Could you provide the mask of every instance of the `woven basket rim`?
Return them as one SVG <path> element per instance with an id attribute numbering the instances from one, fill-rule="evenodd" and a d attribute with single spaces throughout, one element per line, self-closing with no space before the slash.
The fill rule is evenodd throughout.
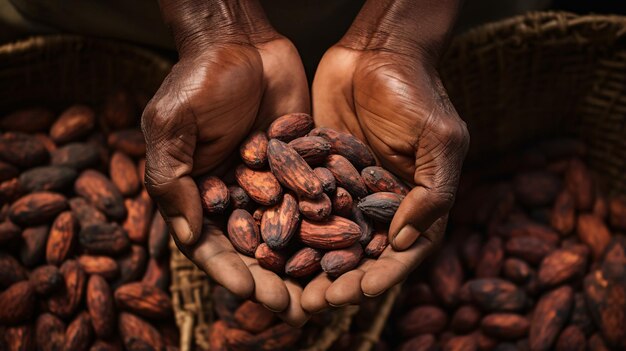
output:
<path id="1" fill-rule="evenodd" d="M 522 43 L 522 39 L 539 36 L 546 36 L 552 34 L 560 34 L 580 28 L 591 28 L 614 27 L 615 33 L 613 40 L 621 39 L 626 37 L 626 16 L 607 14 L 595 14 L 581 15 L 564 11 L 544 11 L 540 12 L 531 12 L 476 26 L 454 37 L 449 49 L 448 54 L 462 47 L 470 47 L 475 48 L 492 41 L 496 38 L 499 45 L 503 45 L 515 41 Z"/>
<path id="2" fill-rule="evenodd" d="M 43 50 L 50 47 L 57 47 L 71 45 L 92 45 L 117 51 L 121 50 L 132 53 L 145 59 L 152 62 L 157 67 L 167 70 L 172 66 L 172 62 L 160 55 L 146 48 L 113 39 L 98 38 L 67 34 L 54 34 L 52 35 L 43 35 L 33 36 L 0 45 L 0 59 L 11 58 L 22 54 L 39 50 Z"/>

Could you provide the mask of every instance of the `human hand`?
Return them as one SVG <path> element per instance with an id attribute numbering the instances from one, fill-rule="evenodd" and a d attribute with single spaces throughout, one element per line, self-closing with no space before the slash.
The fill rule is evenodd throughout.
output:
<path id="1" fill-rule="evenodd" d="M 463 160 L 469 146 L 469 137 L 465 124 L 459 117 L 448 97 L 435 68 L 446 33 L 422 33 L 422 27 L 401 26 L 403 17 L 410 18 L 408 12 L 417 10 L 415 4 L 424 6 L 425 1 L 407 2 L 407 6 L 401 6 L 402 1 L 368 1 L 350 30 L 339 43 L 327 51 L 318 67 L 313 85 L 313 112 L 316 125 L 349 132 L 368 144 L 382 166 L 415 186 L 402 202 L 390 225 L 389 232 L 390 245 L 377 260 L 366 260 L 356 269 L 345 274 L 333 281 L 323 274 L 314 279 L 304 290 L 302 300 L 303 308 L 310 312 L 320 311 L 329 305 L 336 306 L 358 303 L 363 296 L 377 296 L 404 279 L 442 240 L 448 213 L 453 203 Z M 400 19 L 376 18 L 380 8 L 386 8 L 384 16 L 400 16 Z M 413 40 L 422 36 L 423 42 Z M 387 2 L 389 6 L 379 6 Z"/>
<path id="2" fill-rule="evenodd" d="M 261 268 L 255 260 L 238 253 L 223 234 L 219 226 L 210 221 L 203 223 L 203 215 L 199 193 L 193 177 L 217 172 L 225 167 L 242 140 L 253 130 L 266 128 L 273 119 L 289 112 L 309 112 L 310 106 L 306 77 L 297 51 L 291 43 L 272 29 L 258 4 L 252 1 L 239 4 L 229 1 L 184 1 L 162 0 L 161 7 L 164 18 L 171 27 L 181 57 L 142 114 L 142 127 L 147 143 L 146 166 L 146 187 L 166 220 L 181 251 L 217 282 L 241 297 L 251 297 L 273 311 L 282 312 L 282 317 L 293 324 L 302 324 L 306 319 L 299 302 L 301 288 L 290 281 L 284 281 L 274 273 Z"/>

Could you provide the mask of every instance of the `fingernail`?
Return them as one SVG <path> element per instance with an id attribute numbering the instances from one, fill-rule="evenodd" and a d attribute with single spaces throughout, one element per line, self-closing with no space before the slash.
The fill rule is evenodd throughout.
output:
<path id="1" fill-rule="evenodd" d="M 384 293 L 385 292 L 384 290 L 375 294 L 369 294 L 364 292 L 363 295 L 369 298 L 372 298 L 377 297 Z"/>
<path id="2" fill-rule="evenodd" d="M 170 224 L 174 232 L 177 237 L 183 244 L 187 245 L 192 244 L 193 237 L 193 233 L 191 231 L 189 224 L 185 218 L 180 216 L 178 217 L 174 217 L 170 219 Z"/>
<path id="3" fill-rule="evenodd" d="M 394 239 L 392 245 L 394 249 L 400 251 L 408 249 L 415 241 L 420 235 L 419 231 L 411 225 L 407 224 L 400 230 Z"/>
<path id="4" fill-rule="evenodd" d="M 334 308 L 341 308 L 346 306 L 351 305 L 351 303 L 347 303 L 335 305 L 336 304 L 329 303 L 330 306 Z"/>

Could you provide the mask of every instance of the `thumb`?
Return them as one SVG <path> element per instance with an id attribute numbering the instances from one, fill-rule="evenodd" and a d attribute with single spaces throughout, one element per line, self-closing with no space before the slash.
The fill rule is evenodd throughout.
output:
<path id="1" fill-rule="evenodd" d="M 190 175 L 193 168 L 193 156 L 196 145 L 197 128 L 193 116 L 189 115 L 172 113 L 175 109 L 169 109 L 164 113 L 160 111 L 151 104 L 146 109 L 142 117 L 142 127 L 146 141 L 146 165 L 145 182 L 147 191 L 155 201 L 170 230 L 183 245 L 192 245 L 197 241 L 202 229 L 202 210 L 200 196 L 195 182 Z"/>
<path id="2" fill-rule="evenodd" d="M 416 148 L 416 165 L 414 180 L 416 185 L 402 201 L 390 225 L 389 236 L 390 243 L 394 249 L 400 251 L 408 249 L 435 221 L 448 213 L 453 205 L 463 161 L 469 145 L 469 137 L 464 123 L 458 117 L 441 120 L 436 124 L 431 125 L 422 135 Z"/>

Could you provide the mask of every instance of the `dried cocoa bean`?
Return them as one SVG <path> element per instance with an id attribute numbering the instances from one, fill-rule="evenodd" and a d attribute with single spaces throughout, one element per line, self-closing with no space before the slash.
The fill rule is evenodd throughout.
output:
<path id="1" fill-rule="evenodd" d="M 233 211 L 229 218 L 227 229 L 229 239 L 235 248 L 242 253 L 249 256 L 253 256 L 257 247 L 260 243 L 260 236 L 259 229 L 251 215 L 245 210 L 238 209 Z"/>
<path id="2" fill-rule="evenodd" d="M 267 329 L 275 320 L 275 314 L 260 304 L 248 300 L 241 304 L 234 313 L 235 320 L 242 329 L 254 334 L 259 333 Z"/>
<path id="3" fill-rule="evenodd" d="M 595 185 L 590 172 L 583 162 L 578 159 L 571 160 L 565 174 L 564 183 L 569 192 L 573 195 L 577 210 L 584 211 L 592 209 L 595 199 Z"/>
<path id="4" fill-rule="evenodd" d="M 405 336 L 410 336 L 422 334 L 435 334 L 443 331 L 447 323 L 448 319 L 444 311 L 435 306 L 429 305 L 424 305 L 412 309 L 398 321 L 398 327 L 401 334 Z"/>
<path id="5" fill-rule="evenodd" d="M 312 130 L 315 125 L 311 116 L 305 113 L 291 113 L 282 116 L 273 121 L 268 128 L 267 133 L 268 138 L 280 140 L 284 142 L 288 142 L 297 138 L 304 136 Z"/>
<path id="6" fill-rule="evenodd" d="M 87 284 L 86 301 L 87 307 L 95 333 L 100 338 L 107 338 L 114 334 L 115 327 L 115 307 L 112 293 L 109 285 L 104 278 L 98 275 L 91 275 Z"/>
<path id="7" fill-rule="evenodd" d="M 155 286 L 151 286 L 140 282 L 136 282 L 123 285 L 117 288 L 114 295 L 116 303 L 121 309 L 129 311 L 140 316 L 157 319 L 162 318 L 166 318 L 172 314 L 172 307 L 171 302 L 167 294 Z"/>
<path id="8" fill-rule="evenodd" d="M 63 210 L 67 208 L 67 202 L 65 197 L 61 194 L 50 192 L 35 192 L 19 199 L 11 205 L 9 214 L 11 221 L 19 225 L 31 226 L 44 223 L 50 220 Z"/>
<path id="9" fill-rule="evenodd" d="M 29 279 L 31 285 L 36 292 L 41 295 L 46 296 L 56 291 L 64 285 L 63 276 L 57 267 L 52 265 L 46 265 L 38 267 L 31 272 Z"/>
<path id="10" fill-rule="evenodd" d="M 19 175 L 19 179 L 21 190 L 28 193 L 42 191 L 63 191 L 70 188 L 77 176 L 76 172 L 73 168 L 58 166 L 43 166 L 30 169 Z"/>
<path id="11" fill-rule="evenodd" d="M 63 351 L 63 347 L 65 342 L 65 333 L 66 327 L 63 321 L 51 313 L 43 313 L 37 317 L 35 332 L 37 349 L 43 351 Z"/>
<path id="12" fill-rule="evenodd" d="M 347 159 L 358 169 L 362 169 L 368 166 L 374 166 L 376 161 L 368 146 L 355 137 L 349 134 L 333 130 L 329 128 L 316 128 L 308 135 L 315 136 L 320 136 L 328 140 L 331 144 L 331 153 L 341 155 Z"/>
<path id="13" fill-rule="evenodd" d="M 229 196 L 230 200 L 230 206 L 235 209 L 247 209 L 251 203 L 251 199 L 241 187 L 234 185 L 228 187 Z"/>
<path id="14" fill-rule="evenodd" d="M 146 152 L 146 147 L 143 133 L 138 129 L 125 129 L 109 134 L 107 141 L 109 147 L 115 150 L 119 150 L 128 155 L 134 157 L 143 157 Z"/>
<path id="15" fill-rule="evenodd" d="M 567 286 L 563 286 L 546 293 L 540 298 L 536 305 L 532 316 L 529 334 L 530 350 L 549 350 L 553 345 L 569 317 L 573 303 L 573 291 L 571 287 Z"/>
<path id="16" fill-rule="evenodd" d="M 126 210 L 124 206 L 124 201 L 122 196 L 118 189 L 102 174 L 93 170 L 87 170 L 82 172 L 76 181 L 74 187 L 77 194 L 83 197 L 93 204 L 98 209 L 111 218 L 117 220 L 124 219 L 126 215 Z"/>
<path id="17" fill-rule="evenodd" d="M 141 187 L 139 176 L 137 172 L 137 168 L 131 158 L 120 152 L 114 152 L 110 158 L 109 169 L 110 178 L 112 182 L 123 196 L 131 196 L 137 193 Z"/>
<path id="18" fill-rule="evenodd" d="M 360 200 L 358 204 L 359 209 L 365 213 L 366 215 L 375 220 L 386 223 L 390 222 L 404 198 L 404 196 L 389 192 L 379 192 L 367 196 Z"/>
<path id="19" fill-rule="evenodd" d="M 105 278 L 110 280 L 115 278 L 119 273 L 119 268 L 117 262 L 113 259 L 107 256 L 102 256 L 82 255 L 78 257 L 78 261 L 81 267 L 87 274 L 92 275 L 99 275 Z"/>
<path id="20" fill-rule="evenodd" d="M 141 194 L 134 198 L 128 198 L 124 200 L 124 205 L 126 209 L 127 216 L 122 226 L 126 232 L 129 239 L 133 242 L 142 244 L 147 242 L 148 238 L 148 231 L 152 220 L 154 207 L 150 197 Z"/>
<path id="21" fill-rule="evenodd" d="M 104 223 L 100 224 L 93 224 L 83 228 L 81 228 L 79 235 L 79 242 L 82 249 L 89 254 L 117 255 L 123 253 L 129 246 L 130 242 L 125 230 L 115 223 Z"/>
<path id="22" fill-rule="evenodd" d="M 573 277 L 580 277 L 584 272 L 587 264 L 588 248 L 583 245 L 576 245 L 572 247 L 555 250 L 543 259 L 538 271 L 538 282 L 543 287 L 553 287 L 569 280 Z"/>
<path id="23" fill-rule="evenodd" d="M 331 146 L 329 141 L 321 137 L 315 136 L 305 136 L 292 140 L 288 145 L 292 147 L 310 166 L 315 166 L 323 163 L 330 152 Z"/>
<path id="24" fill-rule="evenodd" d="M 329 217 L 331 213 L 332 207 L 331 201 L 327 194 L 323 194 L 319 198 L 313 199 L 301 198 L 298 203 L 298 207 L 301 213 L 307 218 L 311 220 L 318 221 L 322 221 Z"/>
<path id="25" fill-rule="evenodd" d="M 285 268 L 286 258 L 284 254 L 279 251 L 273 250 L 265 243 L 261 243 L 257 248 L 255 252 L 255 256 L 260 266 L 264 268 L 272 271 L 278 274 L 284 272 Z"/>
<path id="26" fill-rule="evenodd" d="M 197 181 L 203 208 L 207 214 L 219 214 L 224 212 L 228 207 L 230 197 L 228 189 L 224 183 L 219 178 L 212 176 L 206 176 L 201 178 Z"/>
<path id="27" fill-rule="evenodd" d="M 60 271 L 64 278 L 65 286 L 51 296 L 48 300 L 48 309 L 53 313 L 62 318 L 68 318 L 73 315 L 82 301 L 85 289 L 86 281 L 86 277 L 85 273 L 80 266 L 75 260 L 68 260 L 63 263 L 60 268 Z"/>
<path id="28" fill-rule="evenodd" d="M 364 253 L 369 257 L 375 258 L 379 257 L 388 245 L 389 241 L 388 240 L 388 232 L 376 232 L 372 237 L 372 238 L 364 249 Z"/>
<path id="29" fill-rule="evenodd" d="M 64 351 L 65 350 L 87 351 L 92 343 L 93 337 L 93 331 L 89 314 L 82 312 L 68 325 L 65 335 Z"/>
<path id="30" fill-rule="evenodd" d="M 529 279 L 533 272 L 529 265 L 525 261 L 515 258 L 507 258 L 504 263 L 502 272 L 504 277 L 516 283 L 520 284 L 525 282 Z"/>
<path id="31" fill-rule="evenodd" d="M 87 143 L 71 143 L 57 149 L 51 153 L 51 165 L 56 166 L 68 167 L 76 170 L 80 170 L 97 165 L 100 159 L 99 149 L 94 145 Z"/>
<path id="32" fill-rule="evenodd" d="M 238 183 L 254 201 L 262 205 L 270 206 L 279 202 L 282 196 L 282 188 L 274 175 L 268 171 L 256 171 L 242 165 L 237 167 L 235 176 Z"/>
<path id="33" fill-rule="evenodd" d="M 460 260 L 453 247 L 447 245 L 438 253 L 436 257 L 430 273 L 430 280 L 433 291 L 442 301 L 447 306 L 453 306 L 459 301 L 459 295 L 464 275 Z"/>
<path id="34" fill-rule="evenodd" d="M 505 248 L 507 253 L 512 256 L 520 258 L 532 264 L 539 264 L 543 258 L 555 249 L 555 246 L 543 240 L 532 237 L 523 237 L 514 237 L 507 240 Z"/>
<path id="35" fill-rule="evenodd" d="M 322 258 L 322 253 L 314 248 L 306 247 L 301 249 L 292 255 L 286 262 L 285 269 L 286 274 L 296 278 L 308 276 L 316 272 L 321 269 L 320 262 Z"/>
<path id="36" fill-rule="evenodd" d="M 497 338 L 507 340 L 515 340 L 523 337 L 527 335 L 529 328 L 529 323 L 528 319 L 520 315 L 511 313 L 493 313 L 495 314 L 490 314 L 484 317 L 481 322 L 481 330 L 487 335 Z"/>
<path id="37" fill-rule="evenodd" d="M 22 246 L 20 250 L 20 260 L 28 267 L 33 267 L 45 260 L 44 259 L 46 254 L 46 248 L 49 232 L 49 228 L 46 224 L 42 226 L 32 227 L 27 228 L 22 231 Z"/>
<path id="38" fill-rule="evenodd" d="M 345 189 L 341 187 L 337 187 L 334 195 L 331 200 L 332 202 L 332 209 L 334 213 L 340 216 L 345 217 L 350 217 L 352 213 L 352 209 L 354 206 L 352 197 L 349 192 Z"/>
<path id="39" fill-rule="evenodd" d="M 402 182 L 402 181 L 390 172 L 378 166 L 365 167 L 361 172 L 361 176 L 364 182 L 371 192 L 375 193 L 378 192 L 392 192 L 404 196 L 408 194 L 411 189 Z"/>
<path id="40" fill-rule="evenodd" d="M 13 257 L 7 254 L 0 254 L 0 287 L 2 288 L 7 287 L 17 282 L 29 279 L 28 278 L 28 273 L 26 269 Z"/>
<path id="41" fill-rule="evenodd" d="M 486 311 L 495 311 L 512 312 L 521 310 L 525 307 L 527 300 L 526 294 L 520 289 L 510 282 L 501 279 L 493 278 L 478 279 L 470 280 L 467 284 L 470 299 Z"/>
<path id="42" fill-rule="evenodd" d="M 55 265 L 59 265 L 68 258 L 74 246 L 78 230 L 78 223 L 71 211 L 66 211 L 59 214 L 54 221 L 50 230 L 48 237 L 46 249 L 46 259 L 49 264 Z"/>
<path id="43" fill-rule="evenodd" d="M 546 171 L 534 171 L 517 175 L 514 180 L 514 189 L 517 199 L 523 204 L 527 206 L 540 206 L 551 205 L 561 190 L 562 186 L 560 179 L 554 175 Z"/>
<path id="44" fill-rule="evenodd" d="M 336 189 L 336 181 L 332 173 L 327 169 L 323 167 L 317 167 L 313 169 L 313 170 L 318 179 L 321 181 L 323 190 L 328 194 L 334 193 Z"/>
<path id="45" fill-rule="evenodd" d="M 6 325 L 14 325 L 28 321 L 32 317 L 36 300 L 35 292 L 34 290 L 28 281 L 20 281 L 12 285 L 1 293 L 0 294 L 0 323 Z"/>
<path id="46" fill-rule="evenodd" d="M 323 192 L 322 184 L 306 161 L 292 148 L 286 144 L 278 140 L 270 140 L 268 146 L 268 159 L 270 167 L 273 173 L 282 185 L 294 191 L 299 196 L 313 199 L 319 197 Z"/>
<path id="47" fill-rule="evenodd" d="M 481 320 L 482 315 L 479 309 L 471 305 L 465 305 L 458 308 L 454 314 L 451 321 L 450 326 L 454 332 L 459 333 L 467 333 L 475 329 L 478 325 Z"/>
<path id="48" fill-rule="evenodd" d="M 577 226 L 577 230 L 578 238 L 591 249 L 592 257 L 596 260 L 600 259 L 611 239 L 611 234 L 602 220 L 594 215 L 590 214 L 582 214 L 578 217 Z"/>
<path id="49" fill-rule="evenodd" d="M 359 199 L 368 195 L 368 190 L 364 182 L 356 168 L 352 165 L 348 159 L 340 155 L 331 155 L 327 157 L 325 166 L 335 177 L 337 185 L 345 189 L 353 196 Z"/>
<path id="50" fill-rule="evenodd" d="M 132 245 L 130 250 L 131 251 L 120 257 L 117 262 L 120 270 L 119 277 L 115 285 L 119 285 L 138 280 L 144 274 L 148 258 L 147 252 L 142 246 L 136 245 Z"/>
<path id="51" fill-rule="evenodd" d="M 40 107 L 32 107 L 30 108 L 24 108 L 13 112 L 4 116 L 0 121 L 0 129 L 8 131 L 26 133 L 47 132 L 55 120 L 55 115 L 48 109 Z"/>
<path id="52" fill-rule="evenodd" d="M 38 139 L 33 136 L 26 134 L 14 132 L 8 132 L 0 136 L 0 159 L 20 168 L 31 168 L 42 164 L 48 161 L 49 157 L 49 153 L 43 144 Z"/>
<path id="53" fill-rule="evenodd" d="M 503 264 L 504 254 L 502 239 L 498 237 L 491 237 L 486 242 L 481 251 L 479 260 L 475 269 L 475 276 L 478 278 L 487 278 L 499 276 Z"/>
<path id="54" fill-rule="evenodd" d="M 249 167 L 253 169 L 261 169 L 267 165 L 267 155 L 268 139 L 266 134 L 261 131 L 257 131 L 250 134 L 242 143 L 239 150 L 242 161 Z"/>
<path id="55" fill-rule="evenodd" d="M 135 339 L 145 343 L 155 350 L 161 350 L 165 347 L 161 336 L 156 328 L 146 321 L 130 313 L 125 312 L 121 312 L 118 317 L 118 328 L 123 340 L 124 346 L 128 349 L 133 343 Z"/>
<path id="56" fill-rule="evenodd" d="M 81 197 L 76 197 L 69 200 L 69 205 L 72 211 L 79 222 L 80 227 L 86 227 L 93 224 L 99 224 L 107 222 L 106 216 L 83 198 Z"/>
<path id="57" fill-rule="evenodd" d="M 566 235 L 572 232 L 576 224 L 576 211 L 574 197 L 570 194 L 568 190 L 563 190 L 557 197 L 553 206 L 550 221 L 552 227 L 562 234 Z"/>
<path id="58" fill-rule="evenodd" d="M 355 223 L 345 218 L 336 216 L 332 216 L 325 222 L 313 222 L 303 218 L 300 228 L 299 235 L 300 240 L 305 244 L 311 247 L 321 249 L 339 249 L 348 247 L 357 242 L 361 235 L 360 227 Z"/>

